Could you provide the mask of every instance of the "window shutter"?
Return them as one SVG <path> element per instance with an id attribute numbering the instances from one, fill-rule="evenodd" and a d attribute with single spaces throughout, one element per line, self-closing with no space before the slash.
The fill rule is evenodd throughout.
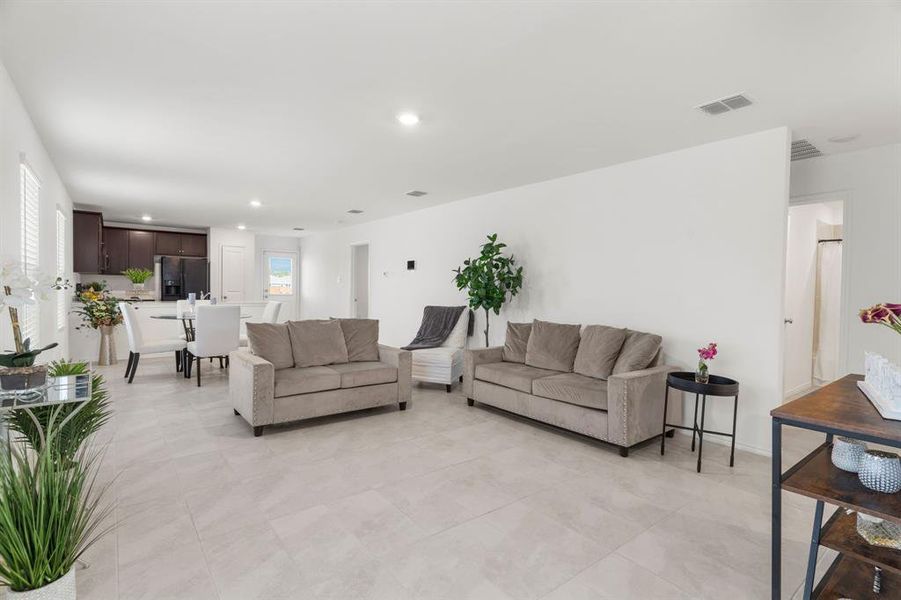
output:
<path id="1" fill-rule="evenodd" d="M 26 274 L 33 278 L 37 278 L 39 270 L 40 192 L 40 182 L 26 163 L 20 163 L 20 186 L 21 202 L 20 223 L 21 259 L 22 267 Z M 23 339 L 31 338 L 31 347 L 39 346 L 39 305 L 27 305 L 21 312 L 20 321 Z"/>

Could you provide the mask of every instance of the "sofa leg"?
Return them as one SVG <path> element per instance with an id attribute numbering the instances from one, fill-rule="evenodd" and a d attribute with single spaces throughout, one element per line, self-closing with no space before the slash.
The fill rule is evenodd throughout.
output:
<path id="1" fill-rule="evenodd" d="M 670 429 L 672 430 L 668 430 L 665 435 L 669 438 L 673 438 L 675 433 L 675 429 Z"/>
<path id="2" fill-rule="evenodd" d="M 404 411 L 406 410 L 407 406 L 407 402 L 400 402 L 399 405 L 399 410 Z"/>
<path id="3" fill-rule="evenodd" d="M 629 448 L 624 446 L 620 446 L 619 449 L 619 453 L 621 457 L 628 457 L 629 455 Z"/>
<path id="4" fill-rule="evenodd" d="M 233 409 L 234 415 L 236 416 L 240 416 L 239 410 L 238 412 L 237 409 Z"/>
<path id="5" fill-rule="evenodd" d="M 451 384 L 447 384 L 445 385 L 446 391 L 446 393 L 451 393 L 452 386 Z"/>
<path id="6" fill-rule="evenodd" d="M 462 383 L 464 378 L 463 379 L 463 375 L 460 375 L 459 378 L 459 382 Z"/>
<path id="7" fill-rule="evenodd" d="M 263 432 L 264 426 L 255 426 L 254 425 L 253 430 L 254 437 L 259 437 L 261 436 Z"/>
<path id="8" fill-rule="evenodd" d="M 474 399 L 470 398 L 467 398 L 468 407 L 469 406 L 474 406 Z"/>

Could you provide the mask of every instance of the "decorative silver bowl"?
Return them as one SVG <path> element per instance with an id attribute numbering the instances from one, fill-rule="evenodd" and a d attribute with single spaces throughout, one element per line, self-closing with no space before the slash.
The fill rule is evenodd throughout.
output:
<path id="1" fill-rule="evenodd" d="M 867 450 L 866 443 L 846 437 L 835 437 L 831 457 L 832 463 L 837 467 L 845 471 L 857 473 L 859 470 L 861 461 Z"/>
<path id="2" fill-rule="evenodd" d="M 901 462 L 897 454 L 881 451 L 871 450 L 866 452 L 861 460 L 858 475 L 862 484 L 869 489 L 883 493 L 896 493 L 901 491 Z"/>

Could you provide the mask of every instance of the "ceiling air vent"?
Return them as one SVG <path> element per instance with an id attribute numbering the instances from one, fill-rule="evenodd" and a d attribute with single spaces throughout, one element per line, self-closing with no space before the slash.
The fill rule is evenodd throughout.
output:
<path id="1" fill-rule="evenodd" d="M 407 192 L 404 194 L 410 196 L 415 197 L 419 197 L 427 195 L 427 192 L 418 190 L 412 190 Z"/>
<path id="2" fill-rule="evenodd" d="M 712 116 L 722 114 L 734 110 L 749 106 L 752 104 L 751 100 L 741 94 L 731 96 L 722 98 L 696 107 L 706 114 Z"/>
<path id="3" fill-rule="evenodd" d="M 296 231 L 304 231 L 304 228 L 302 227 L 294 227 L 293 230 Z"/>
<path id="4" fill-rule="evenodd" d="M 365 211 L 358 209 L 351 209 L 346 212 L 349 214 L 361 214 Z"/>
<path id="5" fill-rule="evenodd" d="M 793 141 L 791 145 L 791 160 L 794 161 L 821 156 L 822 152 L 815 146 L 806 139 L 800 139 L 802 140 Z"/>

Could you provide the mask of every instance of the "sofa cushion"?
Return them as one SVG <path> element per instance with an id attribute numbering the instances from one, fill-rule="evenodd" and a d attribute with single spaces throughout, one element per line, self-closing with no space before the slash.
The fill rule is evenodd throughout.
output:
<path id="1" fill-rule="evenodd" d="M 619 356 L 616 361 L 612 373 L 616 374 L 640 370 L 649 367 L 660 349 L 662 337 L 657 335 L 630 330 L 626 330 L 626 338 Z"/>
<path id="2" fill-rule="evenodd" d="M 532 323 L 518 323 L 508 322 L 507 325 L 505 343 L 503 351 L 503 360 L 506 362 L 521 363 L 525 363 L 527 347 L 528 342 L 532 328 Z"/>
<path id="3" fill-rule="evenodd" d="M 499 362 L 476 365 L 474 376 L 477 379 L 532 394 L 532 380 L 560 373 L 556 371 L 537 368 L 517 363 Z"/>
<path id="4" fill-rule="evenodd" d="M 388 383 L 397 382 L 397 368 L 388 364 L 376 361 L 369 361 L 329 365 L 329 369 L 340 375 L 340 388 L 349 388 Z"/>
<path id="5" fill-rule="evenodd" d="M 275 372 L 274 389 L 274 397 L 282 397 L 328 390 L 339 389 L 341 382 L 341 375 L 329 367 L 317 366 L 313 367 L 284 369 Z"/>
<path id="6" fill-rule="evenodd" d="M 603 410 L 607 410 L 607 382 L 599 379 L 575 373 L 564 373 L 533 380 L 533 394 L 539 396 L 585 407 Z"/>
<path id="7" fill-rule="evenodd" d="M 589 325 L 582 330 L 581 337 L 573 368 L 574 372 L 583 375 L 606 380 L 612 372 L 617 358 L 624 343 L 626 335 L 626 329 L 615 328 L 599 325 Z"/>
<path id="8" fill-rule="evenodd" d="M 247 323 L 246 327 L 249 346 L 254 354 L 273 364 L 275 370 L 290 368 L 294 366 L 294 358 L 287 324 L 283 323 L 272 324 L 268 323 Z"/>
<path id="9" fill-rule="evenodd" d="M 525 359 L 525 364 L 537 368 L 568 372 L 572 372 L 575 357 L 578 349 L 580 337 L 580 325 L 558 324 L 534 319 L 528 341 Z"/>
<path id="10" fill-rule="evenodd" d="M 339 320 L 303 320 L 301 321 L 289 321 L 288 324 L 295 366 L 300 367 L 320 366 L 337 363 L 348 363 L 348 355 L 343 332 Z"/>
<path id="11" fill-rule="evenodd" d="M 374 361 L 379 361 L 378 341 L 379 335 L 379 321 L 374 319 L 339 319 L 345 342 L 349 362 Z"/>

